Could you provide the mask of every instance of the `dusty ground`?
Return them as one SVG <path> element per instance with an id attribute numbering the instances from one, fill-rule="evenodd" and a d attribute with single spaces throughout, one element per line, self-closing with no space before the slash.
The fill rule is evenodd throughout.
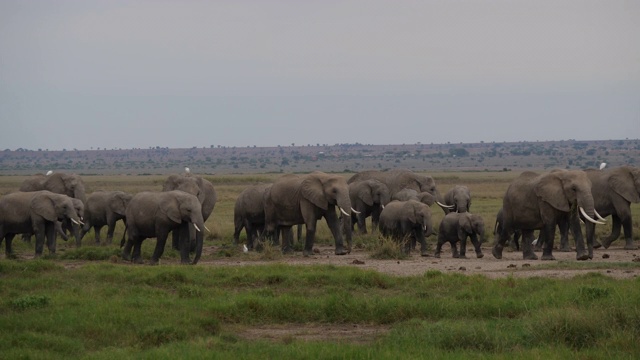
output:
<path id="1" fill-rule="evenodd" d="M 640 267 L 622 268 L 616 264 L 632 262 L 640 262 L 640 250 L 623 250 L 623 244 L 614 244 L 608 249 L 594 249 L 594 259 L 586 261 L 576 261 L 574 252 L 565 252 L 553 251 L 556 261 L 522 260 L 522 252 L 511 252 L 508 248 L 503 251 L 503 259 L 499 260 L 492 256 L 490 247 L 483 247 L 484 257 L 480 259 L 476 258 L 475 253 L 467 254 L 473 256 L 468 259 L 453 259 L 449 248 L 444 248 L 441 259 L 432 256 L 422 257 L 415 251 L 408 260 L 378 260 L 370 258 L 369 253 L 364 250 L 356 249 L 346 256 L 335 256 L 333 247 L 329 246 L 316 247 L 317 254 L 307 258 L 303 257 L 301 252 L 297 252 L 293 255 L 280 256 L 276 259 L 267 261 L 257 260 L 256 254 L 250 253 L 239 257 L 221 258 L 213 260 L 201 260 L 198 265 L 211 266 L 240 266 L 252 264 L 284 263 L 288 264 L 305 265 L 328 264 L 346 266 L 356 266 L 361 268 L 375 270 L 383 273 L 400 276 L 411 275 L 420 275 L 429 270 L 438 270 L 446 273 L 481 274 L 491 278 L 497 278 L 510 276 L 517 277 L 525 277 L 540 276 L 558 278 L 565 278 L 590 272 L 598 272 L 616 278 L 628 278 L 640 276 Z M 576 269 L 558 269 L 548 268 L 560 262 L 567 265 L 562 267 L 570 267 L 570 263 L 576 263 Z M 599 263 L 598 268 L 581 269 L 582 263 Z M 212 246 L 204 250 L 209 253 L 217 251 L 216 247 Z"/>

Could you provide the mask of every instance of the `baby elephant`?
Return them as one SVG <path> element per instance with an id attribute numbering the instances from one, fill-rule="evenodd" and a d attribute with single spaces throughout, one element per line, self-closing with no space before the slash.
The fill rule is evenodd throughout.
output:
<path id="1" fill-rule="evenodd" d="M 481 216 L 466 212 L 462 213 L 453 212 L 446 215 L 441 222 L 439 227 L 438 240 L 435 255 L 439 259 L 442 246 L 445 242 L 449 241 L 453 254 L 453 258 L 466 258 L 466 247 L 467 237 L 470 237 L 475 249 L 477 258 L 481 258 L 484 256 L 481 250 L 481 240 L 484 235 L 484 222 Z M 460 254 L 455 244 L 460 240 Z"/>
<path id="2" fill-rule="evenodd" d="M 425 238 L 429 236 L 433 233 L 431 217 L 431 212 L 429 206 L 416 200 L 400 201 L 395 200 L 387 204 L 380 214 L 380 220 L 379 227 L 382 235 L 391 237 L 397 241 L 404 241 L 404 249 L 405 253 L 409 253 L 411 249 L 411 242 L 415 241 L 421 244 L 421 256 L 428 256 L 427 251 L 427 246 Z"/>

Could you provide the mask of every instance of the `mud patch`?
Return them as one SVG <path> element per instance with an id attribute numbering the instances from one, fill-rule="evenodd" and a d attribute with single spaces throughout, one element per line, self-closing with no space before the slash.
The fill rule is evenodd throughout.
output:
<path id="1" fill-rule="evenodd" d="M 295 341 L 320 341 L 343 342 L 359 344 L 364 344 L 371 343 L 380 337 L 387 334 L 391 328 L 387 326 L 353 324 L 331 325 L 299 324 L 282 324 L 280 325 L 274 325 L 246 328 L 240 328 L 233 331 L 237 336 L 245 340 L 265 340 L 275 342 L 289 343 Z"/>

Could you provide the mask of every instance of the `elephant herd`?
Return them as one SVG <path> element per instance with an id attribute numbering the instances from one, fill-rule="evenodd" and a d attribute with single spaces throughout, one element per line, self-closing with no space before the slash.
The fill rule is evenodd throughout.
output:
<path id="1" fill-rule="evenodd" d="M 214 187 L 209 181 L 189 173 L 169 176 L 163 185 L 162 191 L 155 192 L 147 191 L 131 194 L 120 191 L 96 191 L 86 197 L 84 184 L 79 175 L 59 173 L 49 173 L 45 175 L 36 175 L 24 181 L 18 192 L 11 193 L 0 197 L 0 242 L 5 240 L 6 257 L 13 257 L 12 241 L 16 234 L 23 234 L 27 240 L 34 234 L 36 238 L 35 257 L 42 256 L 45 240 L 50 253 L 56 253 L 56 232 L 62 234 L 65 239 L 67 230 L 73 234 L 79 247 L 84 236 L 90 229 L 94 229 L 96 242 L 100 244 L 100 229 L 106 225 L 108 229 L 105 245 L 112 242 L 115 225 L 119 219 L 125 222 L 126 245 L 124 235 L 121 243 L 123 259 L 141 262 L 141 245 L 143 240 L 156 237 L 157 241 L 150 263 L 157 263 L 162 255 L 169 233 L 173 234 L 173 247 L 180 250 L 181 263 L 197 263 L 202 254 L 204 223 L 213 211 L 217 198 Z M 189 258 L 191 251 L 195 253 L 193 261 Z"/>
<path id="2" fill-rule="evenodd" d="M 403 251 L 408 252 L 419 243 L 421 256 L 428 256 L 426 238 L 437 234 L 436 257 L 440 257 L 443 244 L 449 242 L 454 257 L 466 258 L 466 241 L 470 238 L 478 258 L 483 257 L 481 245 L 485 230 L 483 218 L 470 212 L 471 192 L 467 186 L 457 185 L 441 196 L 433 178 L 404 169 L 385 171 L 362 171 L 348 178 L 322 172 L 283 175 L 272 183 L 250 186 L 238 195 L 234 209 L 234 243 L 239 244 L 241 230 L 246 230 L 246 251 L 256 249 L 256 241 L 269 240 L 276 245 L 281 241 L 282 253 L 293 253 L 293 226 L 304 226 L 306 231 L 303 248 L 304 257 L 313 254 L 318 220 L 324 219 L 334 240 L 336 256 L 350 253 L 354 234 L 368 233 L 366 218 L 371 217 L 371 230 L 404 243 Z M 158 239 L 150 263 L 157 264 L 163 253 L 167 238 L 172 234 L 172 247 L 180 252 L 181 264 L 196 264 L 201 257 L 204 239 L 205 221 L 211 216 L 218 196 L 210 181 L 188 173 L 167 177 L 161 191 L 130 194 L 120 191 L 96 191 L 86 197 L 83 180 L 78 176 L 56 173 L 34 176 L 24 181 L 19 191 L 0 197 L 0 242 L 4 240 L 7 258 L 13 256 L 11 243 L 16 234 L 21 234 L 27 239 L 35 235 L 35 255 L 42 255 L 45 242 L 51 254 L 56 252 L 56 234 L 72 233 L 79 247 L 84 235 L 93 227 L 96 243 L 101 244 L 100 228 L 108 226 L 105 244 L 111 244 L 117 220 L 124 220 L 126 230 L 121 243 L 123 259 L 141 263 L 141 243 L 148 238 Z M 601 245 L 595 238 L 595 224 L 604 224 L 604 218 L 611 215 L 613 232 L 601 242 L 606 249 L 624 230 L 625 249 L 634 249 L 630 204 L 640 202 L 640 169 L 628 165 L 600 170 L 555 170 L 544 173 L 525 172 L 511 182 L 504 195 L 502 207 L 496 217 L 495 240 L 491 253 L 499 260 L 507 242 L 516 242 L 520 236 L 523 259 L 538 259 L 533 250 L 534 231 L 539 231 L 537 244 L 542 247 L 542 260 L 553 260 L 553 245 L 556 226 L 561 230 L 561 250 L 568 249 L 568 232 L 573 235 L 576 245 L 576 259 L 593 259 L 593 249 Z M 436 230 L 432 223 L 431 208 L 436 203 L 445 215 Z"/>

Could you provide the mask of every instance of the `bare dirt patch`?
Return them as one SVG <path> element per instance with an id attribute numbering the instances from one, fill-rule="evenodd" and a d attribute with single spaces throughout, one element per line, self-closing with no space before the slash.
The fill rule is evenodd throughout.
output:
<path id="1" fill-rule="evenodd" d="M 499 260 L 492 256 L 490 247 L 483 247 L 484 257 L 479 259 L 472 253 L 470 259 L 455 259 L 448 248 L 443 249 L 442 257 L 438 259 L 432 256 L 422 257 L 415 251 L 407 260 L 382 260 L 372 259 L 367 251 L 355 248 L 350 254 L 339 256 L 335 255 L 333 246 L 318 246 L 316 255 L 305 258 L 299 251 L 292 255 L 279 256 L 273 260 L 261 260 L 253 253 L 243 254 L 227 258 L 201 260 L 198 266 L 243 266 L 248 265 L 282 263 L 294 265 L 308 265 L 329 264 L 339 266 L 354 266 L 396 276 L 421 275 L 430 270 L 436 270 L 446 273 L 457 273 L 469 275 L 483 275 L 490 278 L 517 277 L 535 277 L 568 278 L 592 272 L 597 272 L 615 278 L 630 278 L 640 276 L 640 266 L 632 267 L 624 267 L 625 263 L 635 263 L 640 260 L 640 250 L 624 250 L 621 244 L 607 249 L 595 249 L 593 260 L 577 261 L 575 252 L 565 252 L 553 251 L 556 261 L 522 260 L 522 252 L 510 252 L 507 248 L 503 253 L 503 258 Z M 208 246 L 206 252 L 210 254 L 219 251 L 215 246 Z M 562 268 L 552 268 L 560 263 L 564 264 Z"/>
<path id="2" fill-rule="evenodd" d="M 288 343 L 294 340 L 301 341 L 321 341 L 344 342 L 359 344 L 371 343 L 381 336 L 387 334 L 390 328 L 389 326 L 376 325 L 346 324 L 339 325 L 335 324 L 329 325 L 307 324 L 284 324 L 280 325 L 273 325 L 245 328 L 234 329 L 234 333 L 244 340 L 264 340 Z"/>

